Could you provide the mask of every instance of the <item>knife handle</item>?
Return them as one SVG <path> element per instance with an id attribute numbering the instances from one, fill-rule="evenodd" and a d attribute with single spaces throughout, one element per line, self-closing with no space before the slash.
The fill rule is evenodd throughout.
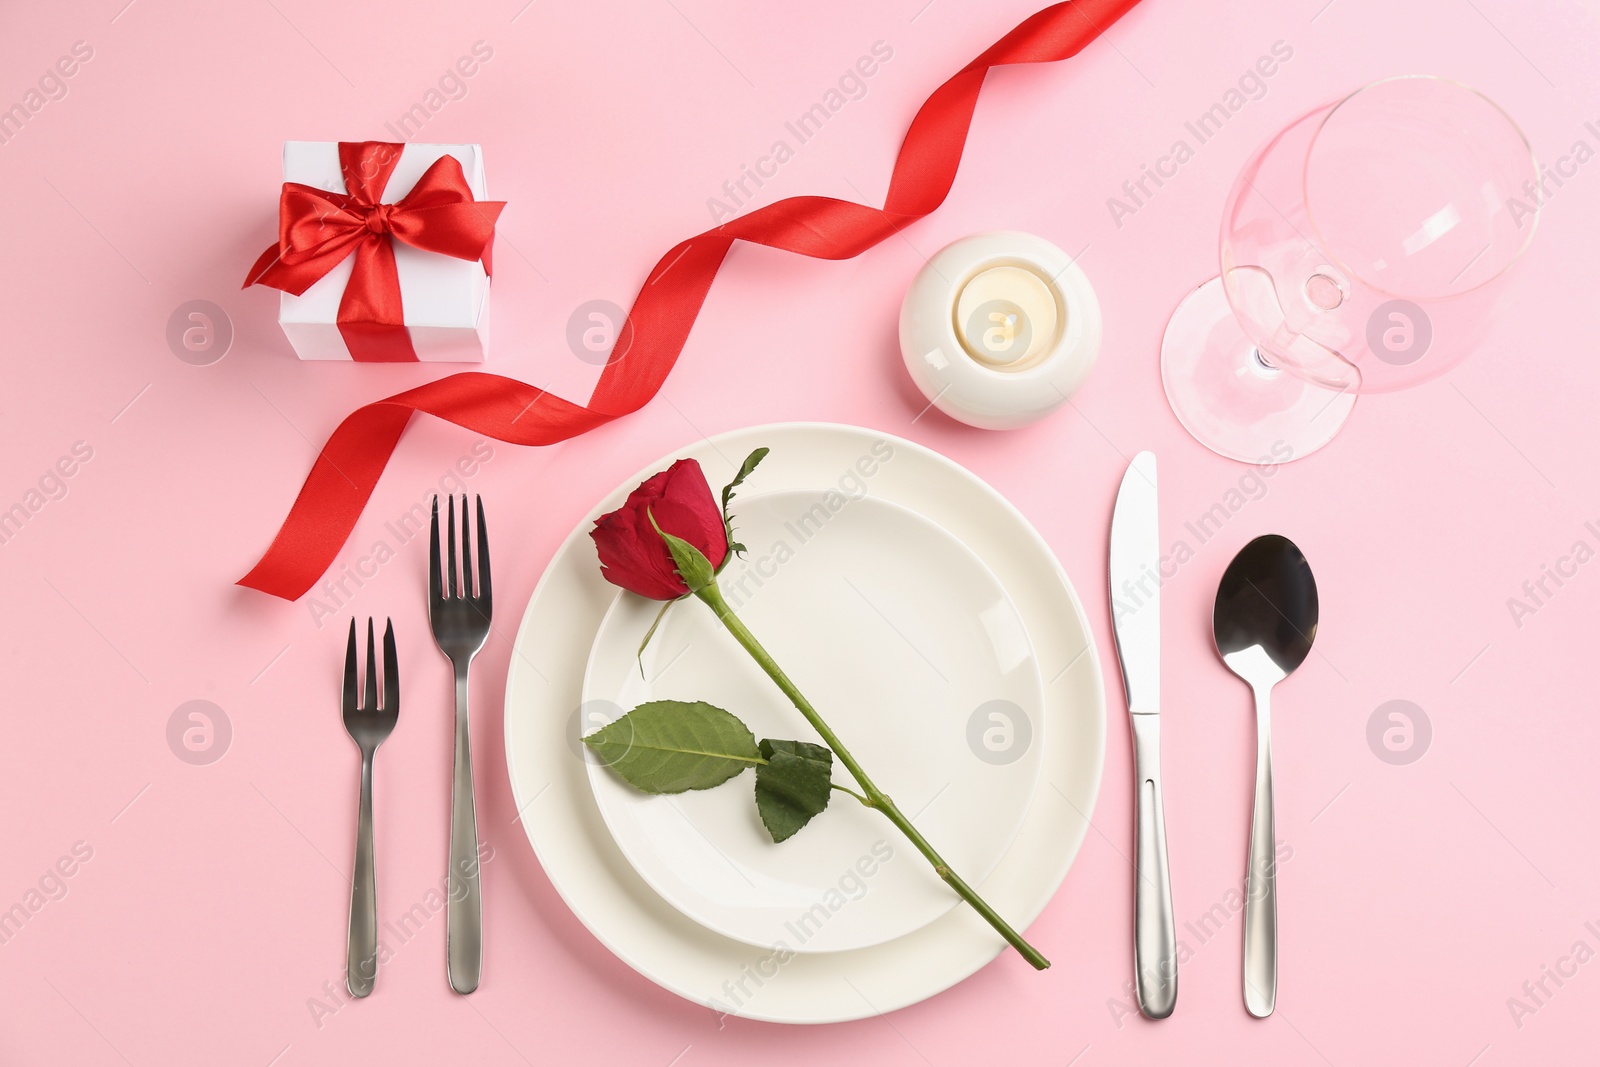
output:
<path id="1" fill-rule="evenodd" d="M 1159 718 L 1156 714 L 1130 714 L 1135 752 L 1136 802 L 1135 981 L 1141 1011 L 1150 1019 L 1164 1019 L 1173 1013 L 1177 992 L 1177 954 L 1162 797 L 1159 748 Z"/>

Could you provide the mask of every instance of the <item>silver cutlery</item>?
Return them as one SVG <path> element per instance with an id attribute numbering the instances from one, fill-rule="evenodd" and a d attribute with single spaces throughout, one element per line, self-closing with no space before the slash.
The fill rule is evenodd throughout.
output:
<path id="1" fill-rule="evenodd" d="M 470 664 L 483 645 L 490 630 L 492 615 L 490 560 L 481 498 L 476 499 L 478 568 L 474 582 L 472 539 L 466 496 L 462 496 L 461 565 L 458 571 L 454 497 L 449 498 L 445 558 L 442 566 L 438 498 L 433 500 L 430 555 L 429 619 L 435 642 L 452 663 L 455 683 L 455 737 L 449 849 L 450 892 L 447 907 L 447 948 L 449 983 L 458 994 L 472 993 L 480 983 L 482 956 L 482 919 L 478 845 L 469 736 L 468 683 Z"/>
<path id="2" fill-rule="evenodd" d="M 1177 952 L 1164 820 L 1159 750 L 1160 704 L 1160 553 L 1155 455 L 1147 450 L 1134 457 L 1121 482 L 1111 523 L 1109 570 L 1113 627 L 1131 725 L 1135 760 L 1136 854 L 1135 903 L 1135 984 L 1141 1010 L 1150 1019 L 1167 1018 L 1174 1010 L 1177 991 Z"/>
<path id="3" fill-rule="evenodd" d="M 365 997 L 373 991 L 377 966 L 377 927 L 372 806 L 372 776 L 375 752 L 396 726 L 399 707 L 399 679 L 392 621 L 385 626 L 381 696 L 375 654 L 373 622 L 368 618 L 364 693 L 358 700 L 356 620 L 352 619 L 348 639 L 342 694 L 342 716 L 345 728 L 360 749 L 361 761 L 358 821 L 347 942 L 347 985 L 352 997 Z"/>
<path id="4" fill-rule="evenodd" d="M 1231 562 L 1219 583 L 1213 621 L 1216 646 L 1226 666 L 1253 688 L 1257 728 L 1256 782 L 1247 871 L 1244 931 L 1243 994 L 1248 1011 L 1256 1017 L 1267 1017 L 1275 1008 L 1277 972 L 1274 810 L 1269 698 L 1272 688 L 1297 668 L 1307 657 L 1316 633 L 1319 612 L 1316 584 L 1304 555 L 1288 538 L 1267 534 L 1248 543 Z"/>

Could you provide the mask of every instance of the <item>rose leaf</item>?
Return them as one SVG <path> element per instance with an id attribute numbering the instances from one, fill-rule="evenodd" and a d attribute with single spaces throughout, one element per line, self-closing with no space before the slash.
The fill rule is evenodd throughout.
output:
<path id="1" fill-rule="evenodd" d="M 714 787 L 761 763 L 762 758 L 751 731 L 733 714 L 706 703 L 659 700 L 645 703 L 583 739 L 597 757 L 636 789 L 653 794 L 677 793 Z"/>
<path id="2" fill-rule="evenodd" d="M 760 742 L 759 751 L 766 762 L 756 768 L 755 797 L 762 822 L 775 842 L 781 842 L 792 836 L 827 807 L 831 794 L 832 752 L 827 747 L 805 742 L 766 739 Z"/>

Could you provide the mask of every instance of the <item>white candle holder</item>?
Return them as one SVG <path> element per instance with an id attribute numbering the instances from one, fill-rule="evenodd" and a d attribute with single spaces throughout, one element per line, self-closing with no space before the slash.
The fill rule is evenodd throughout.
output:
<path id="1" fill-rule="evenodd" d="M 911 377 L 933 405 L 959 421 L 984 429 L 1008 429 L 1035 422 L 1065 403 L 1082 382 L 1097 358 L 1101 337 L 1100 309 L 1093 288 L 1080 268 L 1061 249 L 1037 235 L 1013 231 L 997 231 L 963 237 L 940 250 L 915 276 L 902 305 L 899 326 L 901 353 Z"/>

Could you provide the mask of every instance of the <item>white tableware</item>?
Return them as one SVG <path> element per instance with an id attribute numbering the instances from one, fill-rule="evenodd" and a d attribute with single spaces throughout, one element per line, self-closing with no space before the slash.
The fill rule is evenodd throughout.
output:
<path id="1" fill-rule="evenodd" d="M 681 454 L 699 459 L 713 484 L 725 482 L 740 458 L 759 445 L 773 448 L 759 472 L 765 491 L 805 489 L 828 483 L 907 506 L 937 522 L 986 561 L 1012 599 L 1039 656 L 1046 700 L 1041 773 L 1047 783 L 998 868 L 976 889 L 1018 929 L 1026 930 L 1054 896 L 1084 837 L 1098 792 L 1104 751 L 1104 698 L 1099 662 L 1084 612 L 1052 553 L 1022 515 L 976 476 L 924 447 L 876 431 L 828 424 L 785 424 L 737 431 L 702 441 L 649 465 L 607 495 L 561 545 L 535 589 L 516 639 L 505 695 L 507 764 L 519 820 L 559 895 L 597 938 L 642 975 L 690 1000 L 743 1017 L 794 1023 L 833 1022 L 893 1011 L 949 988 L 991 961 L 1005 946 L 1001 937 L 968 907 L 957 907 L 923 928 L 887 944 L 835 953 L 791 953 L 762 949 L 710 933 L 668 904 L 635 872 L 611 837 L 592 795 L 579 735 L 589 731 L 581 701 L 581 676 L 598 626 L 616 591 L 601 577 L 589 533 L 594 516 L 617 507 L 636 484 Z M 895 863 L 912 861 L 906 845 L 885 835 Z M 1069 960 L 1073 945 L 1046 942 L 1040 949 Z"/>
<path id="2" fill-rule="evenodd" d="M 1066 402 L 1083 381 L 1097 358 L 1101 339 L 1101 316 L 1096 294 L 1082 270 L 1065 252 L 1041 237 L 1016 231 L 998 231 L 964 237 L 936 253 L 914 278 L 903 301 L 899 323 L 900 348 L 909 374 L 931 403 L 952 417 L 979 428 L 1007 429 L 1038 421 Z"/>
<path id="3" fill-rule="evenodd" d="M 754 495 L 760 470 L 733 503 L 737 537 L 750 548 L 718 577 L 724 596 L 869 772 L 965 880 L 980 885 L 1007 852 L 1034 798 L 1046 724 L 1039 666 L 1020 617 L 993 573 L 965 546 L 916 512 L 867 494 L 845 496 L 830 482 L 809 490 Z M 774 844 L 756 813 L 751 773 L 716 788 L 663 797 L 640 793 L 597 759 L 590 766 L 590 784 L 612 835 L 638 873 L 670 903 L 714 932 L 762 947 L 817 952 L 857 949 L 890 941 L 935 921 L 961 901 L 884 818 L 841 791 L 798 835 Z M 702 700 L 735 713 L 758 737 L 821 742 L 796 709 L 723 629 L 707 606 L 688 600 L 669 609 L 640 658 L 637 650 L 660 610 L 660 603 L 619 591 L 598 632 L 586 671 L 583 704 L 618 715 L 652 699 Z M 895 859 L 883 863 L 873 847 L 890 845 Z M 834 782 L 855 785 L 843 767 L 837 767 Z"/>

